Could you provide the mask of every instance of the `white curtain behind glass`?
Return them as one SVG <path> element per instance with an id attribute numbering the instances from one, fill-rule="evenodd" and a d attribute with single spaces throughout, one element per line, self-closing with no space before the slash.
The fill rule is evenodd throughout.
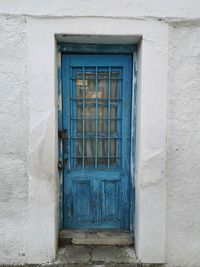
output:
<path id="1" fill-rule="evenodd" d="M 109 102 L 108 98 L 109 96 L 109 82 L 107 76 L 106 79 L 104 73 L 99 73 L 98 77 L 97 86 L 98 89 L 96 93 L 96 85 L 95 74 L 91 73 L 86 73 L 85 78 L 85 90 L 84 94 L 85 98 L 85 144 L 84 151 L 85 161 L 85 165 L 93 165 L 94 163 L 96 151 L 98 150 L 97 154 L 98 158 L 98 165 L 105 164 L 107 165 L 108 160 L 108 148 L 110 157 L 116 157 L 111 159 L 111 163 L 116 163 L 117 149 L 116 139 L 110 137 L 110 144 L 109 149 L 108 146 L 108 136 L 112 137 L 117 135 L 117 101 L 113 100 L 118 98 L 118 81 L 115 79 L 111 79 L 110 83 L 110 118 L 108 118 L 109 112 L 108 106 Z M 78 79 L 76 80 L 77 96 L 78 99 L 77 104 L 77 116 L 78 114 L 77 133 L 79 137 L 83 136 L 83 91 L 83 80 Z M 80 137 L 77 141 L 77 155 L 81 159 L 78 161 L 81 165 L 82 160 L 81 157 L 83 156 L 83 141 Z M 108 119 L 110 119 L 110 132 L 108 132 Z M 98 137 L 97 145 L 96 142 L 96 133 Z M 95 130 L 97 125 L 97 131 Z M 98 118 L 98 121 L 95 119 Z"/>

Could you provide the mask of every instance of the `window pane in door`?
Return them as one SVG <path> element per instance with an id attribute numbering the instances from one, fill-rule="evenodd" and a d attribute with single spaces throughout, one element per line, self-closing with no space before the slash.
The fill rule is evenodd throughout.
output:
<path id="1" fill-rule="evenodd" d="M 99 167 L 102 165 L 108 167 L 116 165 L 120 157 L 118 148 L 120 144 L 119 140 L 121 123 L 119 109 L 120 111 L 121 101 L 119 92 L 120 72 L 118 71 L 112 71 L 112 67 L 99 68 L 101 67 L 95 67 L 91 68 L 83 67 L 82 72 L 78 71 L 75 76 L 75 80 L 76 90 L 75 97 L 73 102 L 76 106 L 76 112 L 72 115 L 76 117 L 73 122 L 74 132 L 77 137 L 73 142 L 77 142 L 76 146 L 77 164 L 83 166 Z"/>

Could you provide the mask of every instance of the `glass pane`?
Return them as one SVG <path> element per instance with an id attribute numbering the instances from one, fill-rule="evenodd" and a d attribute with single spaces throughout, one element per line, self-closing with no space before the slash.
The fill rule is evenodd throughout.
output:
<path id="1" fill-rule="evenodd" d="M 76 155 L 78 157 L 82 157 L 83 153 L 83 149 L 82 151 L 83 147 L 83 143 L 82 139 L 76 139 L 74 140 L 76 143 L 76 152 L 77 150 Z"/>
<path id="2" fill-rule="evenodd" d="M 96 107 L 94 106 L 86 106 L 85 104 L 85 117 L 84 117 L 85 119 L 90 118 L 95 118 L 96 116 Z M 77 113 L 79 120 L 81 117 L 82 119 L 84 115 L 83 112 L 83 106 L 77 106 Z"/>
<path id="3" fill-rule="evenodd" d="M 117 120 L 111 119 L 110 122 L 110 131 L 111 131 L 110 135 L 112 136 L 113 135 L 117 135 Z"/>
<path id="4" fill-rule="evenodd" d="M 108 143 L 107 139 L 98 139 L 98 157 L 107 157 L 108 153 Z"/>
<path id="5" fill-rule="evenodd" d="M 94 136 L 95 138 L 96 134 L 96 120 L 92 120 L 94 119 L 88 120 L 86 118 L 85 123 L 85 137 L 90 136 Z M 77 120 L 77 132 L 78 136 L 83 136 L 83 120 Z"/>
<path id="6" fill-rule="evenodd" d="M 98 106 L 98 117 L 99 119 L 103 118 L 107 118 L 108 116 L 108 107 L 106 106 Z"/>
<path id="7" fill-rule="evenodd" d="M 96 107 L 94 106 L 85 106 L 85 118 L 95 118 L 96 116 Z"/>
<path id="8" fill-rule="evenodd" d="M 108 134 L 108 120 L 104 119 L 100 119 L 98 122 L 98 135 L 105 136 L 109 135 Z"/>
<path id="9" fill-rule="evenodd" d="M 77 81 L 76 79 L 76 84 L 77 98 L 82 98 L 83 92 L 82 91 L 83 85 L 83 81 L 78 79 Z"/>
<path id="10" fill-rule="evenodd" d="M 82 118 L 83 114 L 83 107 L 81 106 L 77 106 L 77 113 L 78 119 Z"/>
<path id="11" fill-rule="evenodd" d="M 118 108 L 121 103 L 119 99 L 119 71 L 111 71 L 111 77 L 109 77 L 109 68 L 97 68 L 98 72 L 96 77 L 96 68 L 89 68 L 85 67 L 85 72 L 84 77 L 81 71 L 77 71 L 75 80 L 76 86 L 76 90 L 73 94 L 76 100 L 72 101 L 76 112 L 72 116 L 78 120 L 73 120 L 72 129 L 73 135 L 79 136 L 73 142 L 77 159 L 76 160 L 77 164 L 81 166 L 89 166 L 93 167 L 102 165 L 109 166 L 116 165 L 119 160 L 118 156 L 118 143 L 119 141 L 112 137 L 117 136 L 119 129 L 119 122 L 121 125 L 121 121 L 117 120 L 119 111 Z M 109 90 L 109 84 L 110 86 L 110 93 Z"/>
<path id="12" fill-rule="evenodd" d="M 110 110 L 110 114 L 111 118 L 117 118 L 117 107 L 111 107 Z"/>
<path id="13" fill-rule="evenodd" d="M 115 157 L 118 156 L 117 153 L 117 140 L 115 139 L 110 139 L 110 155 L 111 157 Z"/>
<path id="14" fill-rule="evenodd" d="M 102 79 L 98 80 L 98 98 L 107 98 L 108 96 L 108 79 L 104 80 L 105 79 Z"/>
<path id="15" fill-rule="evenodd" d="M 84 85 L 85 93 L 84 91 L 85 98 L 96 98 L 96 88 L 95 73 L 90 73 L 86 72 L 84 78 Z M 82 98 L 83 96 L 83 77 L 82 73 L 77 72 L 76 75 L 76 91 L 77 98 Z"/>
<path id="16" fill-rule="evenodd" d="M 94 157 L 95 155 L 95 139 L 93 138 L 88 138 L 86 139 L 85 140 L 85 157 Z"/>
<path id="17" fill-rule="evenodd" d="M 84 141 L 85 143 L 84 148 L 84 164 L 87 165 L 94 165 L 95 147 L 95 139 L 86 138 Z M 77 163 L 78 165 L 82 165 L 83 163 L 83 139 L 78 139 L 76 140 L 77 146 L 77 155 L 75 156 L 79 157 L 77 159 Z"/>
<path id="18" fill-rule="evenodd" d="M 95 78 L 94 80 L 95 76 L 95 74 L 87 74 L 86 78 L 88 79 L 86 80 L 85 81 L 85 97 L 88 98 L 96 98 L 96 83 Z M 89 80 L 89 78 L 94 78 L 92 79 L 93 80 Z"/>
<path id="19" fill-rule="evenodd" d="M 85 123 L 85 135 L 88 136 L 95 136 L 96 134 L 96 120 L 90 119 L 92 120 L 86 120 Z"/>
<path id="20" fill-rule="evenodd" d="M 82 135 L 83 133 L 83 120 L 81 119 L 77 119 L 79 120 L 75 120 L 74 124 L 77 123 L 77 132 L 78 136 Z"/>
<path id="21" fill-rule="evenodd" d="M 118 80 L 114 79 L 111 79 L 111 98 L 118 98 Z M 119 76 L 119 73 L 118 74 Z"/>

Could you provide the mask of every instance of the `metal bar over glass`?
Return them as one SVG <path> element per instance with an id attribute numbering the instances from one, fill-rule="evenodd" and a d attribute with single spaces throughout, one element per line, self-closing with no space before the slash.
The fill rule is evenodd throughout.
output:
<path id="1" fill-rule="evenodd" d="M 82 82 L 82 92 L 83 102 L 82 100 L 83 104 L 82 102 L 83 106 L 83 113 L 82 117 L 83 121 L 82 126 L 83 124 L 83 133 L 82 148 L 82 166 L 84 169 L 85 165 L 85 67 L 83 67 L 82 70 L 83 79 Z"/>
<path id="2" fill-rule="evenodd" d="M 70 92 L 71 98 L 71 105 L 73 106 L 70 110 L 70 123 L 72 128 L 70 139 L 72 146 L 71 162 L 73 167 L 90 168 L 115 168 L 119 166 L 122 151 L 120 150 L 122 135 L 121 137 L 122 114 L 121 115 L 122 97 L 121 78 L 119 68 L 118 69 L 107 66 L 101 67 L 90 67 L 85 66 L 74 69 L 71 81 L 76 83 L 76 92 L 72 91 Z"/>
<path id="3" fill-rule="evenodd" d="M 111 84 L 110 80 L 111 76 L 111 69 L 109 66 L 109 72 L 108 77 L 109 75 L 108 86 L 108 142 L 107 140 L 108 144 L 108 160 L 107 158 L 108 169 L 110 166 L 110 121 L 111 123 L 110 116 L 111 115 L 110 112 L 111 114 L 110 109 L 111 102 L 110 104 L 111 91 L 110 93 L 111 89 Z"/>
<path id="4" fill-rule="evenodd" d="M 96 66 L 95 75 L 95 85 L 96 93 L 95 91 L 96 101 L 96 114 L 95 123 L 96 121 L 95 128 L 95 136 L 96 134 L 95 139 L 95 168 L 97 168 L 98 160 L 98 69 Z"/>

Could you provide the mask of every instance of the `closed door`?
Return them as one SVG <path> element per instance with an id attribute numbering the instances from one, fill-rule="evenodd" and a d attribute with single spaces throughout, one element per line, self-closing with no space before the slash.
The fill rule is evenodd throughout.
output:
<path id="1" fill-rule="evenodd" d="M 97 229 L 121 229 L 130 230 L 130 218 L 131 196 L 132 192 L 130 174 L 130 143 L 131 105 L 132 63 L 132 55 L 72 54 L 70 55 L 63 55 L 62 60 L 63 126 L 65 130 L 65 137 L 63 141 L 64 176 L 63 181 L 63 222 L 64 228 Z"/>

